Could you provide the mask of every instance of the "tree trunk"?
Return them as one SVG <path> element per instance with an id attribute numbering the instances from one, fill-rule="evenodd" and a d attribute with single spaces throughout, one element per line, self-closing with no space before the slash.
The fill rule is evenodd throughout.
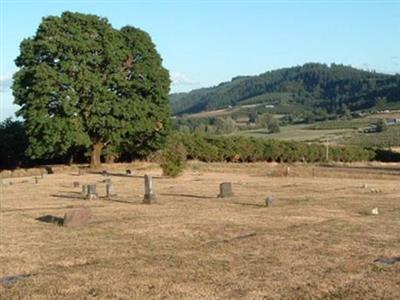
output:
<path id="1" fill-rule="evenodd" d="M 97 169 L 101 167 L 101 156 L 102 150 L 104 145 L 101 143 L 94 143 L 92 146 L 91 157 L 90 168 L 93 169 Z"/>

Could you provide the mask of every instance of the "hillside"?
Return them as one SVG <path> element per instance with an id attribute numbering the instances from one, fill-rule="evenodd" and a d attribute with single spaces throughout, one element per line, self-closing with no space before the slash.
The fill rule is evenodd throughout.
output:
<path id="1" fill-rule="evenodd" d="M 301 66 L 280 69 L 253 76 L 239 76 L 213 87 L 194 90 L 188 93 L 170 94 L 170 100 L 174 114 L 194 113 L 204 111 L 213 110 L 230 106 L 256 104 L 267 104 L 276 106 L 297 107 L 310 111 L 319 109 L 330 114 L 335 113 L 341 114 L 348 110 L 355 110 L 376 108 L 381 109 L 396 107 L 400 107 L 400 75 L 392 75 L 373 72 L 358 69 L 348 66 L 333 64 L 329 65 L 314 63 L 309 63 Z"/>

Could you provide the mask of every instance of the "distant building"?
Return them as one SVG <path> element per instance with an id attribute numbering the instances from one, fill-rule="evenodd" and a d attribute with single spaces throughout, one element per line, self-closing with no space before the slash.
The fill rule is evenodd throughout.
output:
<path id="1" fill-rule="evenodd" d="M 386 119 L 386 122 L 388 126 L 390 126 L 400 124 L 400 119 L 392 118 L 388 119 Z"/>

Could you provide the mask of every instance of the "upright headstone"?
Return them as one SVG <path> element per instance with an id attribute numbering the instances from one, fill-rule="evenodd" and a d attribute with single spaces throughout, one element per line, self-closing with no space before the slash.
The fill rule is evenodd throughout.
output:
<path id="1" fill-rule="evenodd" d="M 91 216 L 91 212 L 89 208 L 87 207 L 78 207 L 80 208 L 76 208 L 69 211 L 65 214 L 63 222 L 63 226 L 68 227 L 78 227 L 86 225 L 89 223 Z"/>
<path id="2" fill-rule="evenodd" d="M 151 175 L 147 175 L 147 173 L 144 177 L 144 189 L 145 193 L 143 201 L 144 204 L 148 204 L 155 203 L 156 201 L 156 196 L 153 190 L 153 186 L 152 179 Z"/>
<path id="3" fill-rule="evenodd" d="M 268 196 L 265 200 L 265 205 L 268 207 L 272 206 L 273 200 L 272 196 Z"/>
<path id="4" fill-rule="evenodd" d="M 220 184 L 220 192 L 218 196 L 219 198 L 232 197 L 234 195 L 232 189 L 232 184 L 229 182 L 225 182 Z"/>
<path id="5" fill-rule="evenodd" d="M 132 173 L 130 169 L 127 169 L 126 171 L 126 175 L 131 175 Z"/>
<path id="6" fill-rule="evenodd" d="M 34 178 L 35 182 L 35 184 L 38 184 L 39 183 L 39 179 L 36 175 Z"/>
<path id="7" fill-rule="evenodd" d="M 89 200 L 94 199 L 96 199 L 98 195 L 97 196 L 96 189 L 96 184 L 90 184 L 89 186 L 88 184 L 87 197 Z"/>
<path id="8" fill-rule="evenodd" d="M 115 189 L 115 188 L 112 182 L 110 180 L 106 185 L 106 194 L 108 198 L 113 197 L 111 196 L 115 196 L 117 195 Z"/>
<path id="9" fill-rule="evenodd" d="M 82 185 L 82 195 L 83 197 L 87 197 L 88 193 L 88 185 Z"/>
<path id="10" fill-rule="evenodd" d="M 80 183 L 76 181 L 73 182 L 73 187 L 75 187 L 75 188 L 80 186 Z"/>

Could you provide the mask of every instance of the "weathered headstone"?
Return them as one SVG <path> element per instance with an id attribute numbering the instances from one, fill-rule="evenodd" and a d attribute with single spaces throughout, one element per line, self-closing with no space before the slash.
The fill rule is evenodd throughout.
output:
<path id="1" fill-rule="evenodd" d="M 97 196 L 96 188 L 96 184 L 90 184 L 89 186 L 88 184 L 87 193 L 87 197 L 89 200 L 96 199 L 98 195 Z"/>
<path id="2" fill-rule="evenodd" d="M 78 207 L 67 212 L 64 217 L 63 226 L 68 227 L 78 227 L 87 225 L 89 223 L 91 216 L 91 212 L 89 208 L 87 207 Z"/>
<path id="3" fill-rule="evenodd" d="M 232 189 L 232 184 L 229 182 L 225 182 L 220 184 L 220 192 L 218 196 L 219 198 L 232 197 L 234 195 Z"/>
<path id="4" fill-rule="evenodd" d="M 273 200 L 272 196 L 268 196 L 265 200 L 265 205 L 268 207 L 272 206 Z"/>
<path id="5" fill-rule="evenodd" d="M 106 194 L 108 198 L 113 197 L 111 196 L 115 196 L 117 195 L 115 189 L 115 188 L 112 182 L 111 181 L 106 184 Z"/>
<path id="6" fill-rule="evenodd" d="M 75 188 L 80 186 L 80 183 L 76 181 L 73 182 L 73 187 Z"/>
<path id="7" fill-rule="evenodd" d="M 126 170 L 126 175 L 131 175 L 132 173 L 133 172 L 129 169 Z"/>
<path id="8" fill-rule="evenodd" d="M 88 185 L 82 185 L 82 195 L 83 197 L 87 197 L 88 193 Z"/>
<path id="9" fill-rule="evenodd" d="M 147 173 L 144 177 L 144 189 L 145 193 L 143 201 L 144 204 L 148 204 L 155 203 L 156 201 L 156 196 L 153 190 L 153 186 L 152 179 L 151 175 L 147 175 Z"/>
<path id="10" fill-rule="evenodd" d="M 38 184 L 39 183 L 39 179 L 36 175 L 34 178 L 35 182 L 35 184 Z"/>
<path id="11" fill-rule="evenodd" d="M 371 212 L 372 214 L 373 215 L 378 215 L 379 213 L 378 208 L 374 208 L 374 210 L 373 208 Z"/>

